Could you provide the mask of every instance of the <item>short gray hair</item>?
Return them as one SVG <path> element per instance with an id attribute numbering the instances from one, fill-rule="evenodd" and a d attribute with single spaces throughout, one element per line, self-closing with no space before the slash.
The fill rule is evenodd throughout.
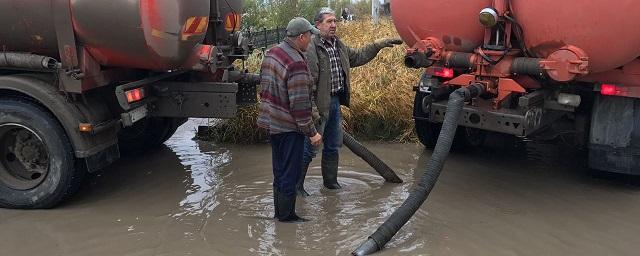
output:
<path id="1" fill-rule="evenodd" d="M 323 17 L 323 15 L 327 14 L 331 14 L 335 16 L 336 14 L 334 10 L 328 7 L 322 7 L 322 9 L 321 7 L 315 16 L 314 21 L 314 22 L 318 22 L 322 21 Z"/>

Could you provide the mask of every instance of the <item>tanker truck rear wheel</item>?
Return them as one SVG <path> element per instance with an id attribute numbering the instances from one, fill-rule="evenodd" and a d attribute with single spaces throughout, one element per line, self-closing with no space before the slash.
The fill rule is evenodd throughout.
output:
<path id="1" fill-rule="evenodd" d="M 85 173 L 84 168 L 76 168 L 76 160 L 69 139 L 57 120 L 46 109 L 26 100 L 18 99 L 0 99 L 0 108 L 2 112 L 0 116 L 0 207 L 29 209 L 30 208 L 52 208 L 75 193 L 79 188 Z"/>
<path id="2" fill-rule="evenodd" d="M 135 123 L 133 126 L 122 129 L 118 132 L 119 147 L 122 152 L 129 153 L 140 153 L 145 151 L 157 149 L 160 146 L 173 135 L 179 126 L 184 123 L 184 119 L 176 118 L 148 117 Z"/>
<path id="3" fill-rule="evenodd" d="M 487 131 L 475 128 L 459 126 L 457 130 L 455 135 L 453 147 L 457 150 L 463 150 L 471 148 L 475 148 L 483 146 L 487 135 Z"/>
<path id="4" fill-rule="evenodd" d="M 415 121 L 416 133 L 419 140 L 424 146 L 432 150 L 436 145 L 439 134 L 441 128 L 441 124 L 431 122 L 426 120 L 422 120 L 416 119 Z"/>
<path id="5" fill-rule="evenodd" d="M 431 122 L 427 119 L 429 114 L 425 110 L 423 107 L 423 98 L 427 96 L 427 94 L 423 92 L 417 91 L 415 95 L 413 112 L 415 124 L 416 134 L 420 142 L 426 147 L 432 150 L 435 146 L 437 141 L 441 126 L 441 124 Z"/>

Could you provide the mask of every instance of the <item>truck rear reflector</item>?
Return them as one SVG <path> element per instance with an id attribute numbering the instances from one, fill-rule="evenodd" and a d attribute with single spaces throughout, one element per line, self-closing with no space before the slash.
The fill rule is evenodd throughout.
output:
<path id="1" fill-rule="evenodd" d="M 183 36 L 186 35 L 193 35 L 205 33 L 208 25 L 208 17 L 189 17 L 185 23 L 183 31 Z"/>
<path id="2" fill-rule="evenodd" d="M 126 98 L 127 98 L 127 102 L 130 103 L 138 101 L 142 99 L 146 96 L 145 93 L 144 88 L 135 88 L 137 89 L 130 90 L 125 92 Z"/>
<path id="3" fill-rule="evenodd" d="M 232 32 L 237 31 L 240 29 L 241 21 L 241 16 L 238 14 L 234 12 L 229 12 L 231 13 L 227 13 L 224 20 L 225 20 L 224 27 L 227 32 Z"/>

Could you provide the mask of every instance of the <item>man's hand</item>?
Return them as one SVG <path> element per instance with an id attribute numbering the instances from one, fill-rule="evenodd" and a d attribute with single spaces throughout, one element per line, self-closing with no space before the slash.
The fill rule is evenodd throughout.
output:
<path id="1" fill-rule="evenodd" d="M 379 48 L 392 47 L 395 45 L 398 45 L 403 43 L 403 41 L 401 39 L 397 38 L 381 38 L 383 39 L 378 39 L 374 41 L 374 45 L 375 43 Z"/>
<path id="2" fill-rule="evenodd" d="M 310 137 L 311 144 L 315 146 L 319 146 L 322 142 L 322 135 L 321 137 L 320 133 L 316 133 L 316 135 L 312 137 Z"/>

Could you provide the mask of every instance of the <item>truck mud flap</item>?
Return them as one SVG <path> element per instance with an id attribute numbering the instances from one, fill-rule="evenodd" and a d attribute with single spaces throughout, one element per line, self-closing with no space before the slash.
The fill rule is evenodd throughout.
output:
<path id="1" fill-rule="evenodd" d="M 153 85 L 153 89 L 156 100 L 150 104 L 150 115 L 160 117 L 187 117 L 210 118 L 231 118 L 235 116 L 237 108 L 236 99 L 238 88 L 238 83 L 202 82 L 195 83 L 185 82 L 160 82 Z"/>
<path id="2" fill-rule="evenodd" d="M 589 143 L 589 167 L 595 169 L 603 171 L 637 175 L 640 175 L 640 100 L 631 98 L 617 97 L 598 96 L 595 101 L 592 116 Z"/>
<path id="3" fill-rule="evenodd" d="M 110 146 L 104 150 L 94 155 L 84 158 L 87 170 L 90 174 L 101 170 L 113 163 L 120 158 L 120 152 L 117 144 L 115 144 Z"/>
<path id="4" fill-rule="evenodd" d="M 589 146 L 589 167 L 595 169 L 603 171 L 634 175 L 640 175 L 640 148 L 631 147 L 619 148 L 603 145 L 593 144 Z"/>

